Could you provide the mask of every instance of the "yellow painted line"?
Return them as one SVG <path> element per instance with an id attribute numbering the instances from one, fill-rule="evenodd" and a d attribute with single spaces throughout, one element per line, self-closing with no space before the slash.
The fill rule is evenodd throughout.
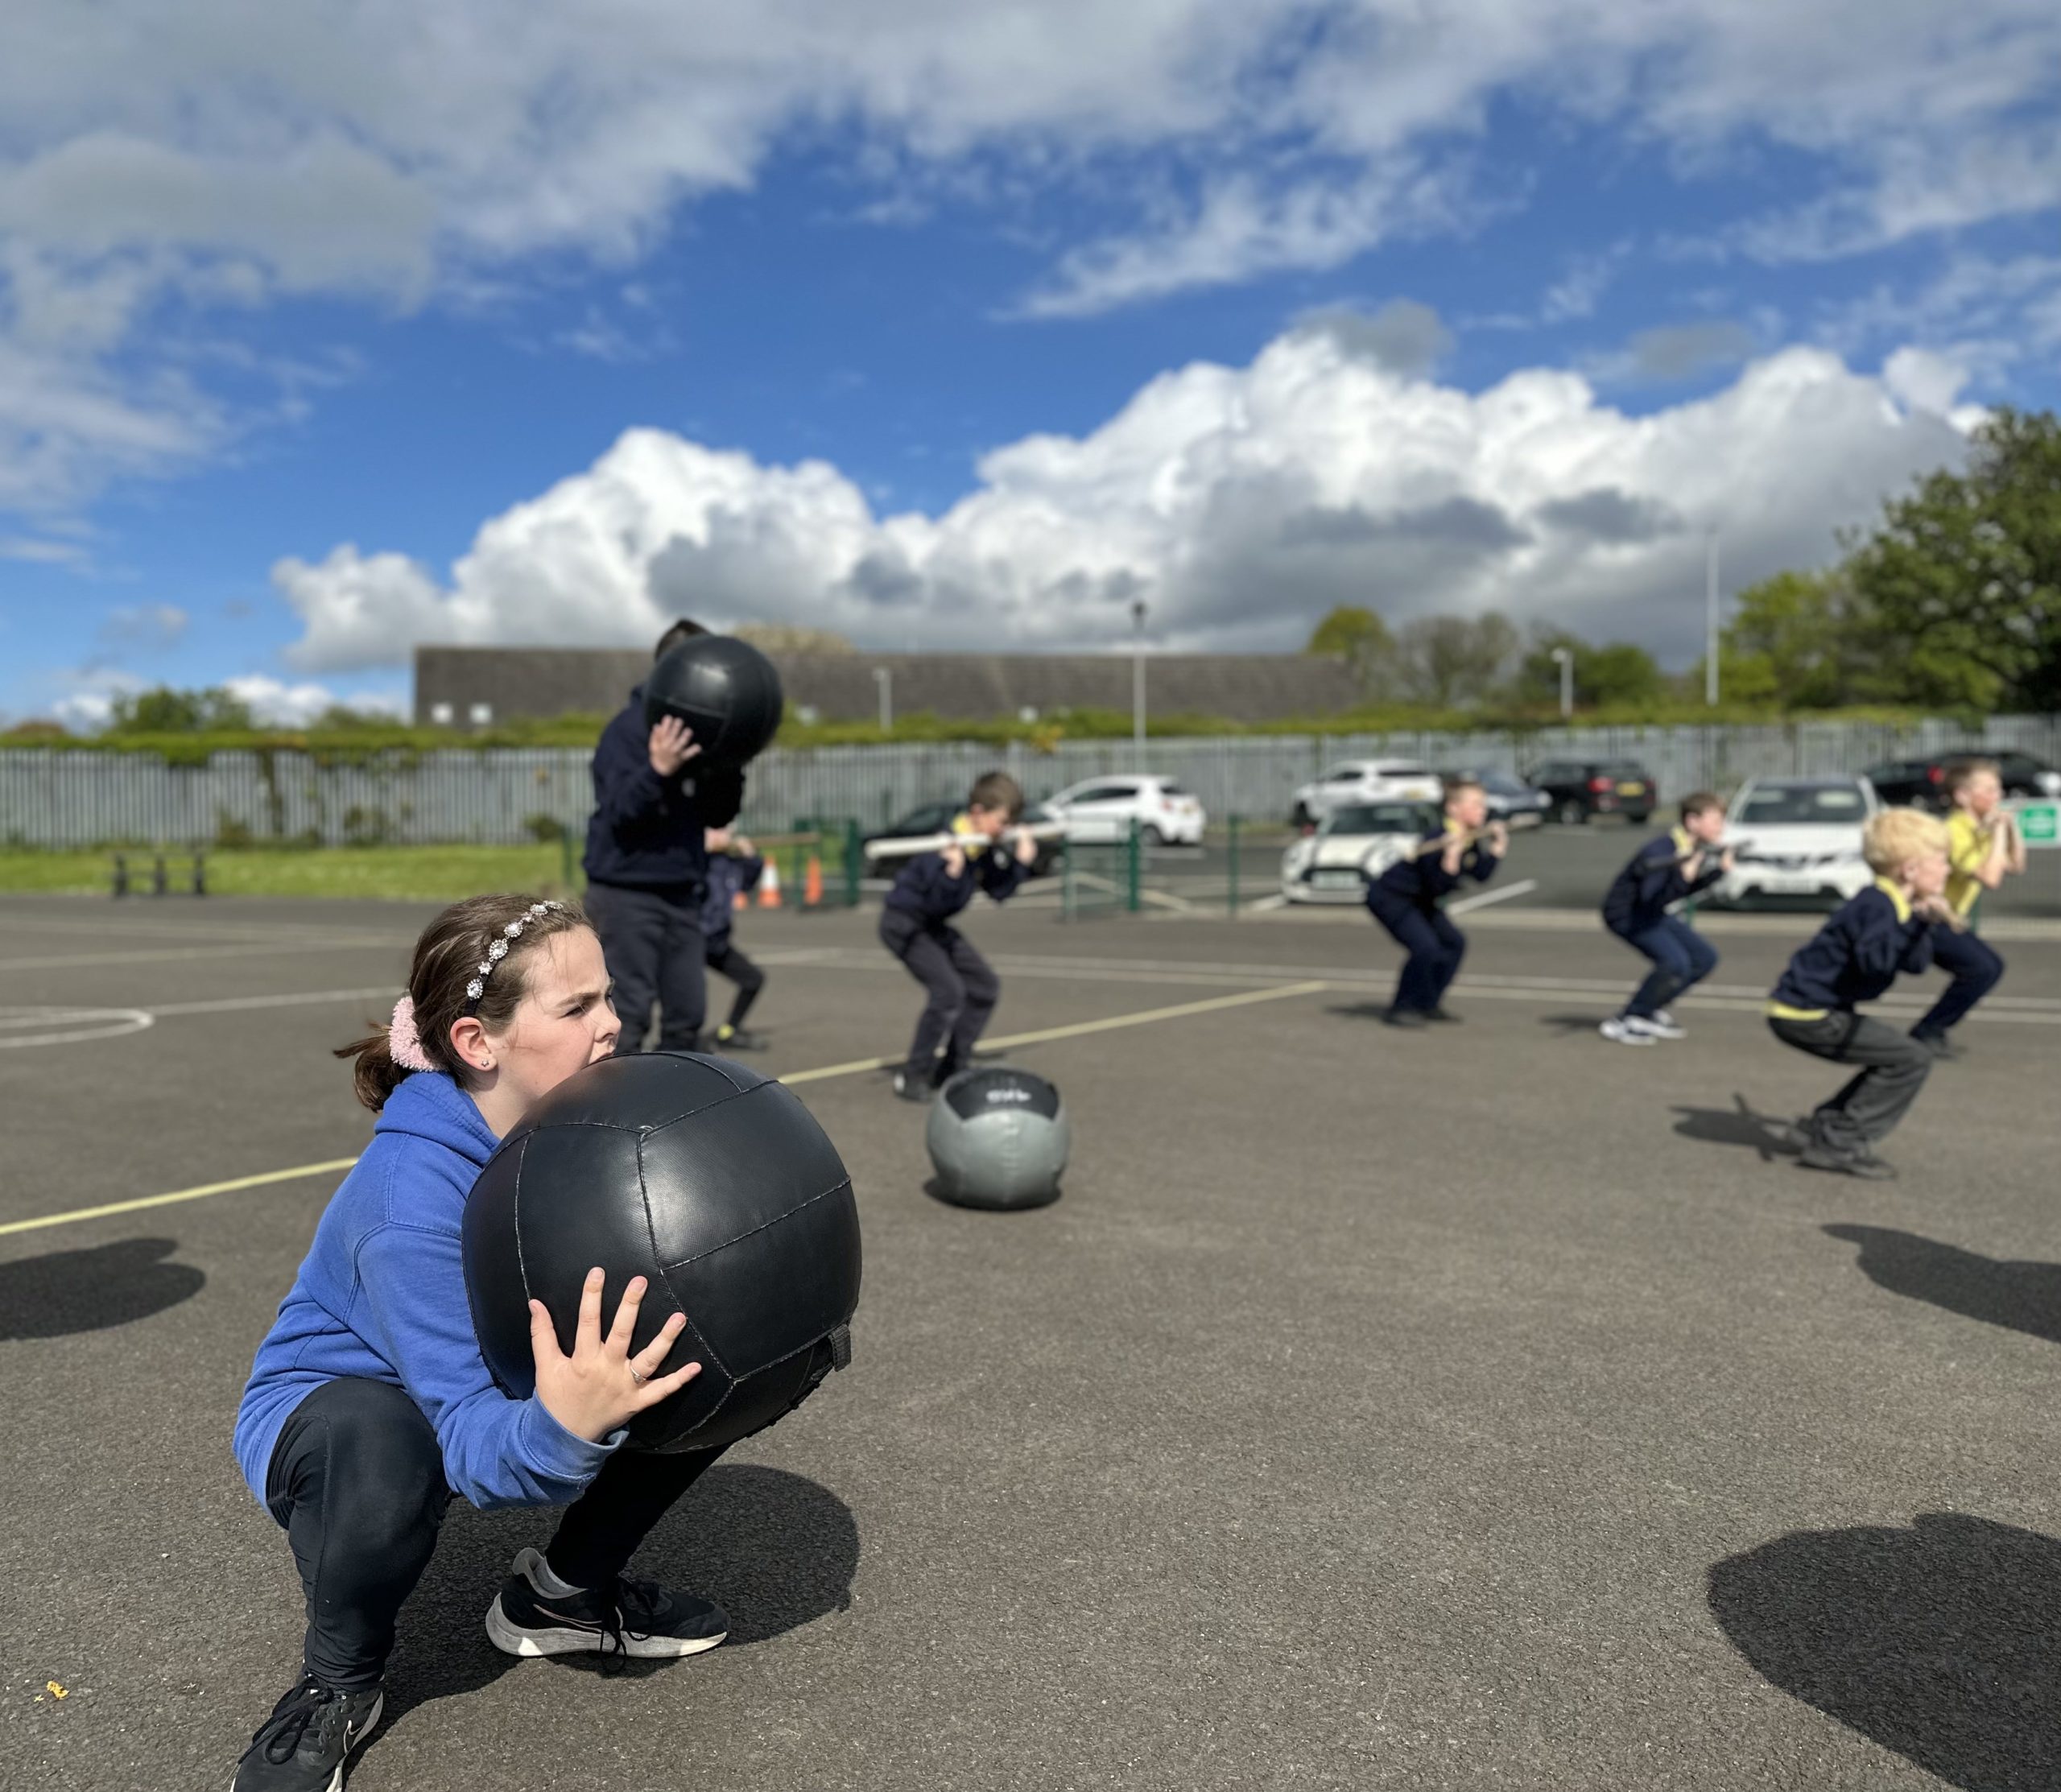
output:
<path id="1" fill-rule="evenodd" d="M 357 1159 L 347 1158 L 254 1175 L 183 1190 L 52 1215 L 0 1224 L 0 1236 L 190 1201 L 233 1191 L 349 1169 Z"/>
<path id="2" fill-rule="evenodd" d="M 991 1047 L 1005 1048 L 1085 1036 L 1313 993 L 1328 987 L 1323 981 L 1308 981 L 1011 1035 L 984 1042 Z M 1 1236 L 143 1210 L 349 1169 L 357 1160 L 347 1158 L 258 1174 L 163 1194 L 0 1224 Z M 790 1085 L 844 1077 L 888 1067 L 901 1060 L 894 1057 L 874 1057 L 792 1073 L 777 1080 Z"/>

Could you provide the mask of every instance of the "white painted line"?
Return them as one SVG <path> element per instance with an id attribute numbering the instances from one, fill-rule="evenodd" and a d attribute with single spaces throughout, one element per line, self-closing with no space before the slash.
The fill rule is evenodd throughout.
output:
<path id="1" fill-rule="evenodd" d="M 109 1039 L 145 1030 L 154 1025 L 154 1016 L 146 1010 L 125 1008 L 72 1008 L 0 1009 L 0 1049 L 20 1049 Z M 7 1030 L 33 1026 L 57 1029 L 34 1034 L 16 1033 Z"/>
<path id="2" fill-rule="evenodd" d="M 1449 903 L 1444 911 L 1449 915 L 1463 914 L 1529 894 L 1538 887 L 1537 880 L 1525 880 Z"/>

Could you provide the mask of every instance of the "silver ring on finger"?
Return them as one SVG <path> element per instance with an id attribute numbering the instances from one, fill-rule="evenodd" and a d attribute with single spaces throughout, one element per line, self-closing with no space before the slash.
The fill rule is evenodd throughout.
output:
<path id="1" fill-rule="evenodd" d="M 634 1365 L 629 1365 L 630 1372 L 634 1382 L 640 1385 L 646 1384 L 651 1379 L 648 1375 L 637 1370 Z"/>

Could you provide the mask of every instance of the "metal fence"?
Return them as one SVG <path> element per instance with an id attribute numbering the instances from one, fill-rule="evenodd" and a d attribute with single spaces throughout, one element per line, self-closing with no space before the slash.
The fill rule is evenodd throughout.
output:
<path id="1" fill-rule="evenodd" d="M 2018 749 L 2053 763 L 2061 759 L 2061 716 L 1995 717 L 1978 730 L 1942 720 L 1905 727 L 1842 721 L 1766 725 L 1171 738 L 1150 741 L 1142 769 L 1129 740 L 1062 742 L 1049 753 L 1022 743 L 1003 749 L 963 743 L 770 750 L 751 766 L 744 824 L 762 832 L 785 828 L 797 817 L 856 817 L 868 825 L 884 824 L 906 809 L 961 795 L 980 773 L 1002 766 L 1037 799 L 1086 778 L 1142 769 L 1180 779 L 1214 816 L 1288 817 L 1295 788 L 1340 758 L 1406 757 L 1440 769 L 1526 770 L 1551 758 L 1637 759 L 1656 778 L 1664 799 L 1701 787 L 1725 790 L 1751 775 L 1807 775 L 1857 771 L 1881 759 L 1962 750 Z M 0 843 L 39 847 L 144 844 L 515 843 L 584 829 L 592 803 L 588 753 L 578 749 L 450 749 L 329 763 L 297 752 L 225 751 L 199 765 L 176 765 L 143 754 L 58 750 L 0 750 Z"/>

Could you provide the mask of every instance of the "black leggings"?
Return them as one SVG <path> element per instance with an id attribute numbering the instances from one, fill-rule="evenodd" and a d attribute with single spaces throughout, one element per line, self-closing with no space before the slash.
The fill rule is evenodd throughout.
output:
<path id="1" fill-rule="evenodd" d="M 266 1494 L 270 1513 L 287 1530 L 307 1598 L 304 1670 L 325 1687 L 356 1691 L 379 1684 L 399 1611 L 431 1559 L 449 1499 L 440 1447 L 429 1421 L 402 1388 L 369 1380 L 343 1377 L 315 1389 L 288 1417 L 269 1463 Z M 553 1572 L 576 1588 L 603 1586 L 617 1575 L 653 1525 L 721 1454 L 720 1451 L 662 1455 L 617 1451 L 562 1517 L 545 1555 Z"/>
<path id="2" fill-rule="evenodd" d="M 707 946 L 706 968 L 732 981 L 737 989 L 725 1023 L 732 1028 L 740 1028 L 766 981 L 763 970 L 726 938 L 719 941 L 711 937 Z"/>

